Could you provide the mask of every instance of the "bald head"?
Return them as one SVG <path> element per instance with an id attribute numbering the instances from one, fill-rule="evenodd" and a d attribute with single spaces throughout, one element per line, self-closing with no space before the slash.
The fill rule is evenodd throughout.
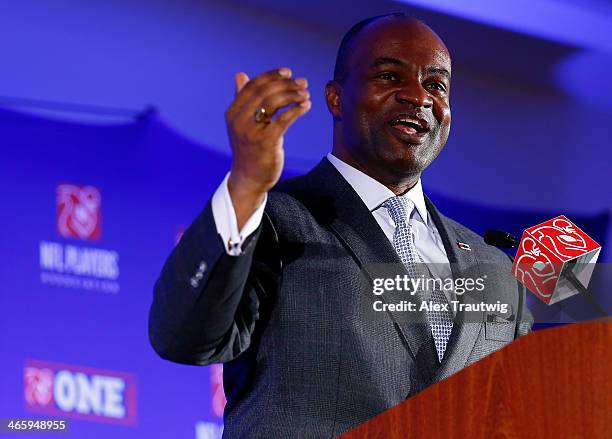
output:
<path id="1" fill-rule="evenodd" d="M 362 20 L 351 27 L 344 36 L 338 49 L 334 70 L 334 80 L 342 84 L 351 70 L 352 59 L 352 55 L 359 44 L 362 34 L 378 27 L 393 24 L 400 24 L 404 27 L 409 27 L 414 29 L 415 33 L 428 34 L 444 47 L 448 56 L 450 56 L 442 40 L 431 28 L 421 21 L 415 18 L 402 13 L 391 13 L 372 17 Z"/>

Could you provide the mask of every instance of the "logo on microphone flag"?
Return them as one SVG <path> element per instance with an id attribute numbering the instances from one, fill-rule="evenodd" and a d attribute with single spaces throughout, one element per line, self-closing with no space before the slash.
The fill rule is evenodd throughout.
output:
<path id="1" fill-rule="evenodd" d="M 566 217 L 561 215 L 550 220 L 524 230 L 512 269 L 513 275 L 541 300 L 550 305 L 558 302 L 579 293 L 561 274 L 565 270 L 570 270 L 580 283 L 586 288 L 589 282 L 602 247 Z"/>

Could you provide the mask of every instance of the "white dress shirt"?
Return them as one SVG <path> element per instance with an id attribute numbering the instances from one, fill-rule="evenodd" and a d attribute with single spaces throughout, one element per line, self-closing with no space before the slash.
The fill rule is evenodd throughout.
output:
<path id="1" fill-rule="evenodd" d="M 242 244 L 246 238 L 256 231 L 261 223 L 267 199 L 267 194 L 265 194 L 263 202 L 248 219 L 240 231 L 238 229 L 236 213 L 229 192 L 228 185 L 229 171 L 220 185 L 213 195 L 211 206 L 216 228 L 218 233 L 225 244 L 226 251 L 229 255 L 236 256 L 240 255 Z"/>
<path id="2" fill-rule="evenodd" d="M 415 207 L 408 220 L 412 227 L 415 247 L 423 260 L 428 266 L 433 276 L 444 279 L 452 277 L 450 265 L 439 232 L 427 210 L 420 178 L 416 185 L 402 196 L 410 199 Z M 226 245 L 227 253 L 234 256 L 240 255 L 242 242 L 259 227 L 262 219 L 267 197 L 251 216 L 239 232 L 236 217 L 227 184 L 229 172 L 212 197 L 212 211 L 217 231 Z M 353 188 L 371 213 L 391 243 L 393 243 L 395 225 L 386 208 L 380 206 L 388 199 L 395 196 L 393 192 L 381 183 L 359 170 L 351 166 L 329 153 L 327 158 Z M 447 291 L 447 298 L 451 298 L 451 292 Z"/>

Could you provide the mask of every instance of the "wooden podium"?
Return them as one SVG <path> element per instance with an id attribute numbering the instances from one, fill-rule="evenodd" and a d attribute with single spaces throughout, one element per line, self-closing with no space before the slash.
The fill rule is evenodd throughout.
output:
<path id="1" fill-rule="evenodd" d="M 343 439 L 367 438 L 448 438 L 612 438 L 612 322 L 609 320 L 574 324 L 533 332 L 443 381 L 428 388 L 397 406 L 379 415 L 342 436 Z"/>

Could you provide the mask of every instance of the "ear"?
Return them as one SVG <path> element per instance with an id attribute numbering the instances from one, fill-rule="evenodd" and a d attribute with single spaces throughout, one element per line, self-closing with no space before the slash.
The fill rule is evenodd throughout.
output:
<path id="1" fill-rule="evenodd" d="M 325 96 L 328 109 L 332 115 L 334 120 L 342 120 L 341 105 L 340 106 L 341 92 L 341 86 L 337 81 L 331 80 L 326 84 L 325 91 Z"/>

